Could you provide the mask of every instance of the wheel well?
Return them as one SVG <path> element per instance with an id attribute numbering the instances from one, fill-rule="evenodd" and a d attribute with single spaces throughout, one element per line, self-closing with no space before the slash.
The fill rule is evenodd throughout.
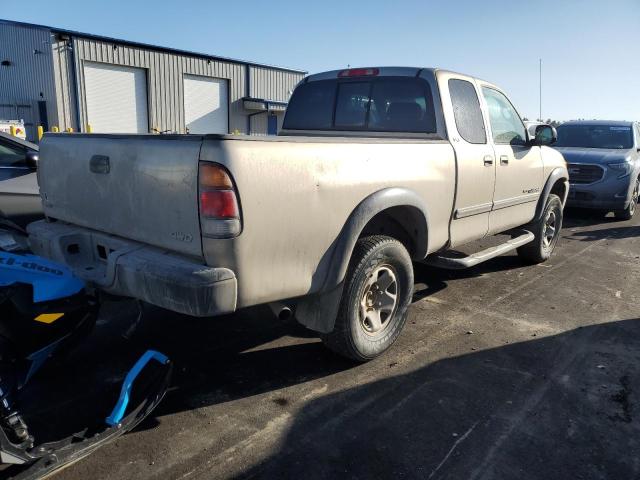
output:
<path id="1" fill-rule="evenodd" d="M 551 187 L 550 193 L 559 196 L 559 197 L 563 203 L 565 199 L 566 190 L 567 186 L 566 185 L 566 181 L 563 179 L 558 179 L 560 180 L 556 181 L 552 188 Z"/>
<path id="2" fill-rule="evenodd" d="M 427 247 L 427 227 L 424 215 L 418 208 L 411 206 L 394 206 L 386 209 L 378 213 L 366 224 L 361 233 L 360 237 L 371 235 L 385 235 L 394 238 L 402 243 L 410 254 L 412 258 L 417 259 L 425 258 Z"/>

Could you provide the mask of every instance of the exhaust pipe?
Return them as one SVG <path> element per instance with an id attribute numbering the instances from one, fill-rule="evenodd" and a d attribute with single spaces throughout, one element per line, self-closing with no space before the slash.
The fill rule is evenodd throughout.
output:
<path id="1" fill-rule="evenodd" d="M 288 320 L 292 317 L 293 313 L 290 307 L 282 303 L 276 302 L 274 303 L 270 303 L 269 306 L 272 311 L 277 318 L 282 321 Z"/>

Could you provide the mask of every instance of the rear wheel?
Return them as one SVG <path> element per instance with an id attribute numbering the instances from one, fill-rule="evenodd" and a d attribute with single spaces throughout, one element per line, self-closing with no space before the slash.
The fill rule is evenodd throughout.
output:
<path id="1" fill-rule="evenodd" d="M 530 224 L 524 228 L 532 232 L 535 237 L 533 241 L 517 249 L 518 256 L 522 259 L 529 263 L 540 263 L 546 261 L 551 255 L 557 243 L 562 225 L 563 217 L 563 212 L 561 200 L 556 194 L 550 194 L 547 200 L 546 206 L 540 219 Z"/>
<path id="2" fill-rule="evenodd" d="M 334 330 L 323 337 L 324 344 L 334 351 L 346 357 L 362 362 L 370 360 L 381 354 L 393 344 L 404 326 L 413 290 L 413 269 L 411 259 L 405 247 L 398 241 L 390 237 L 382 236 L 368 236 L 359 240 L 354 249 L 346 275 L 344 288 Z"/>
<path id="3" fill-rule="evenodd" d="M 635 182 L 634 188 L 631 199 L 628 205 L 625 209 L 620 210 L 616 210 L 614 213 L 616 218 L 622 220 L 628 220 L 632 219 L 635 213 L 636 207 L 638 202 L 640 187 L 640 177 Z"/>

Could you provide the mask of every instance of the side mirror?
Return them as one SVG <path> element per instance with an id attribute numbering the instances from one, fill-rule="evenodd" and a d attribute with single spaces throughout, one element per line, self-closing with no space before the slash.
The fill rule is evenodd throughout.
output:
<path id="1" fill-rule="evenodd" d="M 555 128 L 549 125 L 545 124 L 540 124 L 535 127 L 535 133 L 534 138 L 530 140 L 530 144 L 538 146 L 548 146 L 554 144 L 557 140 L 557 132 Z"/>
<path id="2" fill-rule="evenodd" d="M 38 152 L 30 150 L 26 152 L 25 159 L 26 163 L 28 167 L 33 169 L 37 169 L 38 164 L 39 160 L 39 156 Z"/>

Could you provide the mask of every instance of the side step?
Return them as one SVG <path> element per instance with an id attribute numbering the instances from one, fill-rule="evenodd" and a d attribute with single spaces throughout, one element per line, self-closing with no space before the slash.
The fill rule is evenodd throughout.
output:
<path id="1" fill-rule="evenodd" d="M 513 250 L 534 240 L 534 234 L 528 231 L 524 231 L 521 235 L 511 239 L 504 243 L 472 254 L 464 257 L 459 257 L 455 256 L 455 252 L 444 252 L 427 257 L 424 263 L 441 268 L 453 270 L 457 270 L 469 268 Z"/>

